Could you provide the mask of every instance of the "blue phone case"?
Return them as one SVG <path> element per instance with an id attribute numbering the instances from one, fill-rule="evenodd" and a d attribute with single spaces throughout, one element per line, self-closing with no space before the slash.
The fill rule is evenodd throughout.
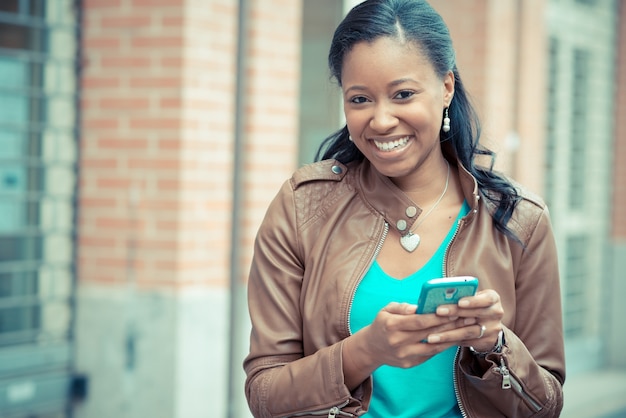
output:
<path id="1" fill-rule="evenodd" d="M 417 314 L 430 313 L 434 313 L 438 305 L 447 304 L 456 304 L 461 298 L 474 295 L 478 286 L 478 279 L 471 276 L 462 276 L 458 277 L 452 277 L 432 279 L 423 284 L 418 301 Z"/>

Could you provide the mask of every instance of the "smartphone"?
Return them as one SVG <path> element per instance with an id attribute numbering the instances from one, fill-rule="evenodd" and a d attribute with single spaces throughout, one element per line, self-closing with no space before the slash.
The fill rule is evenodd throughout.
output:
<path id="1" fill-rule="evenodd" d="M 426 282 L 422 287 L 418 300 L 417 314 L 435 313 L 437 306 L 444 304 L 456 304 L 461 298 L 474 295 L 478 286 L 478 278 L 470 276 L 459 276 L 453 277 L 432 279 Z"/>

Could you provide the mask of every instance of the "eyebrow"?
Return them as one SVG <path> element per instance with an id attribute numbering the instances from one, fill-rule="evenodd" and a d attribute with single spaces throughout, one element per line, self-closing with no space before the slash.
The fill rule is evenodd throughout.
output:
<path id="1" fill-rule="evenodd" d="M 395 86 L 408 82 L 418 83 L 418 81 L 414 79 L 410 78 L 406 77 L 408 78 L 404 78 L 392 81 L 393 82 L 389 83 L 389 86 Z"/>
<path id="2" fill-rule="evenodd" d="M 402 84 L 407 82 L 420 83 L 416 80 L 411 78 L 402 78 L 393 81 L 388 84 L 389 87 L 394 87 Z M 344 94 L 345 94 L 353 90 L 362 91 L 367 90 L 367 87 L 360 85 L 353 85 L 355 86 L 351 86 L 345 90 Z"/>

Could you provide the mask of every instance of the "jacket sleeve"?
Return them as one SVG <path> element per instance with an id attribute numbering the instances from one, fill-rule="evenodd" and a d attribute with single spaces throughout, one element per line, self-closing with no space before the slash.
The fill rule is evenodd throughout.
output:
<path id="1" fill-rule="evenodd" d="M 565 379 L 565 372 L 560 287 L 556 247 L 548 212 L 545 206 L 537 221 L 527 227 L 532 231 L 525 243 L 515 274 L 516 300 L 514 323 L 505 329 L 505 346 L 501 354 L 490 354 L 482 360 L 467 349 L 461 350 L 459 365 L 461 393 L 467 394 L 465 405 L 470 417 L 493 416 L 496 410 L 506 417 L 559 417 L 563 404 L 562 386 Z M 488 401 L 480 403 L 479 399 Z"/>
<path id="2" fill-rule="evenodd" d="M 312 416 L 323 412 L 325 416 L 332 407 L 339 407 L 344 411 L 360 407 L 360 402 L 356 400 L 345 385 L 343 375 L 341 342 L 334 343 L 313 353 L 304 353 L 301 307 L 301 288 L 304 272 L 303 260 L 298 243 L 298 223 L 291 184 L 286 182 L 276 198 L 272 202 L 257 235 L 248 284 L 249 311 L 252 324 L 249 353 L 244 362 L 244 369 L 247 376 L 245 384 L 246 395 L 252 414 L 258 418 L 289 416 L 295 414 L 299 416 Z"/>

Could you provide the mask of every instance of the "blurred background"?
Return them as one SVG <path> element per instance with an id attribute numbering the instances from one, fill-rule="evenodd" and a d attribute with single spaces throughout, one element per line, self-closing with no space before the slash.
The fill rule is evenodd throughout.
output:
<path id="1" fill-rule="evenodd" d="M 311 162 L 320 141 L 343 124 L 339 90 L 330 79 L 325 59 L 334 28 L 355 0 L 0 0 L 0 416 L 16 418 L 159 418 L 250 417 L 244 398 L 242 362 L 247 351 L 249 327 L 245 289 L 254 236 L 270 200 L 296 167 Z M 483 142 L 498 153 L 497 167 L 548 200 L 559 247 L 568 371 L 564 417 L 626 417 L 626 302 L 626 125 L 626 4 L 619 0 L 431 0 L 451 28 L 461 74 L 483 119 Z"/>

